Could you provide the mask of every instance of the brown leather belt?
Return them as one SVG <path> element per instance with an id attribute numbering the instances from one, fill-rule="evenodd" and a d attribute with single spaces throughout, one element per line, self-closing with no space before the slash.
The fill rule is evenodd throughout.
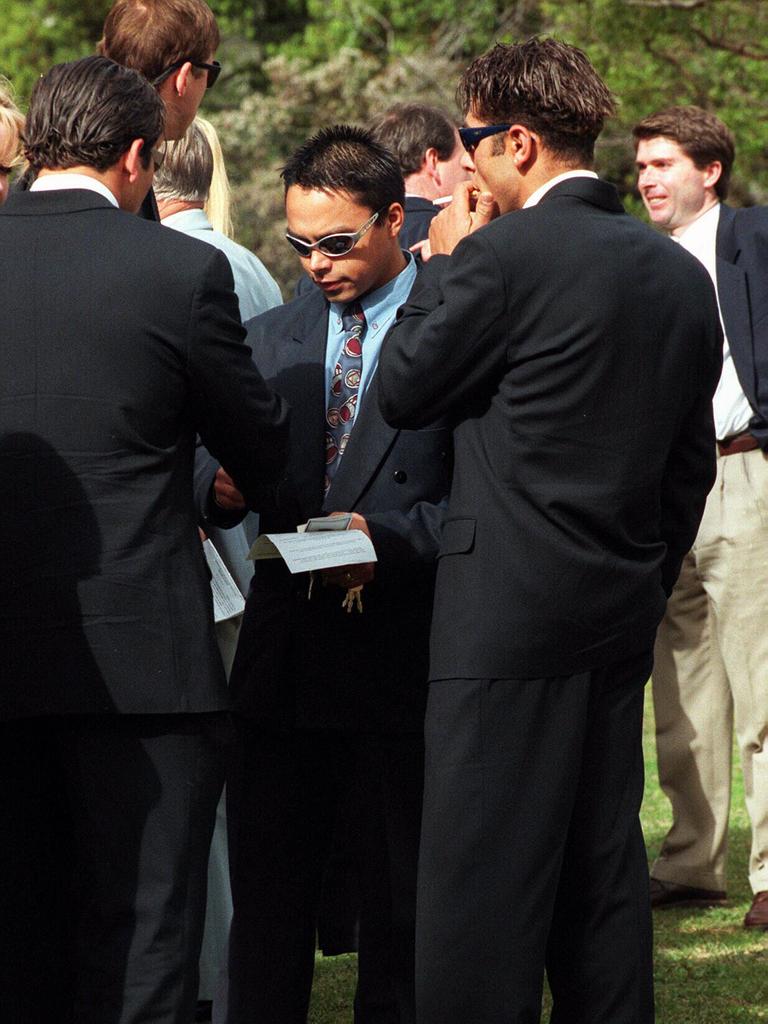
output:
<path id="1" fill-rule="evenodd" d="M 717 442 L 718 455 L 724 456 L 736 453 L 741 453 L 750 451 L 759 448 L 758 443 L 754 436 L 747 431 L 741 433 Z"/>

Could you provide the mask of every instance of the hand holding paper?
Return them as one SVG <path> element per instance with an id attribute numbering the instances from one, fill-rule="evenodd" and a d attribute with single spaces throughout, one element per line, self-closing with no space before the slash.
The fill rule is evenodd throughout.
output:
<path id="1" fill-rule="evenodd" d="M 359 564 L 352 563 L 323 570 L 323 578 L 327 583 L 340 586 L 346 589 L 359 587 L 374 580 L 375 561 Z M 351 518 L 347 527 L 348 531 L 359 530 L 370 540 L 370 534 L 367 523 L 364 517 L 358 513 L 351 513 Z M 345 515 L 345 513 L 332 513 L 331 517 Z"/>
<path id="2" fill-rule="evenodd" d="M 303 532 L 259 535 L 248 555 L 249 559 L 257 560 L 282 557 L 291 573 L 296 573 L 334 568 L 345 567 L 345 571 L 359 571 L 359 567 L 377 561 L 375 550 L 367 533 L 359 529 L 339 530 L 334 527 L 319 530 L 316 525 L 321 521 L 316 520 L 311 522 L 314 527 Z"/>

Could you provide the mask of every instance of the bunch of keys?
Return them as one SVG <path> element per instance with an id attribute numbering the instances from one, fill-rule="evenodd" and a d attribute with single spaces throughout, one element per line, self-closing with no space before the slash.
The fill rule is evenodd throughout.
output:
<path id="1" fill-rule="evenodd" d="M 347 589 L 344 599 L 341 607 L 351 614 L 354 606 L 361 615 L 363 611 L 362 596 L 363 585 L 359 585 Z"/>
<path id="2" fill-rule="evenodd" d="M 348 588 L 342 603 L 342 607 L 347 613 L 351 613 L 354 607 L 361 615 L 363 611 L 362 595 L 363 585 Z M 309 583 L 307 595 L 307 600 L 311 599 L 315 576 L 314 572 L 310 572 L 309 577 Z"/>

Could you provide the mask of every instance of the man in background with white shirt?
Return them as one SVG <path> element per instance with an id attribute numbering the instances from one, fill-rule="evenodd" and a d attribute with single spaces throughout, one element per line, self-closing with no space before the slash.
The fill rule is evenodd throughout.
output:
<path id="1" fill-rule="evenodd" d="M 765 248 L 768 243 L 768 210 L 761 207 L 734 210 L 725 203 L 734 156 L 734 139 L 726 124 L 700 107 L 674 107 L 646 117 L 634 129 L 639 190 L 651 219 L 702 262 L 716 286 L 724 339 L 722 375 L 713 400 L 718 453 L 717 480 L 708 500 L 698 536 L 685 560 L 657 637 L 653 683 L 660 784 L 672 803 L 673 823 L 650 874 L 653 906 L 711 906 L 725 902 L 732 735 L 734 723 L 742 760 L 746 801 L 753 829 L 748 878 L 755 898 L 744 920 L 745 927 L 768 928 L 768 693 L 765 674 L 768 666 L 768 540 L 764 510 L 768 499 L 768 335 Z"/>

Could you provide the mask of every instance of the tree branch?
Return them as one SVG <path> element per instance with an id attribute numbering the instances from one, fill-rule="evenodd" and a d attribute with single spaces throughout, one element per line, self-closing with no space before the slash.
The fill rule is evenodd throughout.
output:
<path id="1" fill-rule="evenodd" d="M 693 10 L 702 8 L 708 6 L 710 0 L 623 0 L 624 5 L 651 8 L 661 8 L 685 10 Z"/>
<path id="2" fill-rule="evenodd" d="M 691 26 L 692 33 L 704 43 L 709 48 L 731 53 L 741 57 L 762 61 L 768 61 L 768 52 L 765 51 L 761 52 L 751 49 L 746 43 L 731 43 L 723 39 L 714 38 L 709 36 L 700 29 Z"/>

